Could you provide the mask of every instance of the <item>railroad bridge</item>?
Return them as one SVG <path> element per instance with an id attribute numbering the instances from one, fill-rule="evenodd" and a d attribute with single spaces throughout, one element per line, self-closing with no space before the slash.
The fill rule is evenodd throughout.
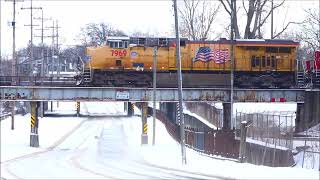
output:
<path id="1" fill-rule="evenodd" d="M 32 117 L 37 116 L 38 112 L 38 106 L 36 102 L 61 101 L 76 101 L 80 103 L 82 101 L 114 101 L 127 102 L 127 108 L 128 115 L 132 114 L 132 108 L 131 103 L 139 102 L 147 106 L 147 102 L 153 102 L 153 88 L 139 88 L 117 87 L 51 87 L 29 86 L 0 86 L 0 93 L 1 101 L 31 101 Z M 233 102 L 272 102 L 293 103 L 297 103 L 297 110 L 296 123 L 297 131 L 300 131 L 304 129 L 303 125 L 307 122 L 307 124 L 314 124 L 320 121 L 320 89 L 234 89 L 233 98 Z M 230 121 L 231 111 L 231 92 L 229 88 L 183 88 L 183 101 L 188 102 L 222 102 L 224 111 L 223 126 L 226 129 L 230 129 L 232 125 Z M 178 102 L 178 88 L 156 88 L 156 101 L 164 103 L 174 103 Z M 146 117 L 142 116 L 143 123 L 146 121 Z M 143 111 L 148 108 L 142 108 Z M 171 105 L 170 107 L 176 107 Z"/>

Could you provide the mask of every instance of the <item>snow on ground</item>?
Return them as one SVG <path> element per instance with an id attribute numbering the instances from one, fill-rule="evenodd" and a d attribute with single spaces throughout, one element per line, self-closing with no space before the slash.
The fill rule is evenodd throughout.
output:
<path id="1" fill-rule="evenodd" d="M 182 169 L 192 172 L 198 172 L 202 173 L 215 175 L 219 177 L 231 178 L 240 179 L 319 179 L 319 171 L 313 170 L 299 169 L 287 167 L 281 167 L 275 168 L 264 166 L 259 166 L 246 163 L 241 164 L 233 161 L 223 160 L 215 158 L 212 158 L 200 155 L 199 153 L 191 149 L 187 148 L 187 165 L 183 166 L 181 164 L 181 146 L 177 142 L 173 140 L 167 132 L 164 126 L 161 122 L 157 121 L 156 142 L 156 146 L 143 146 L 141 149 L 144 155 L 146 160 L 152 163 L 167 167 Z M 148 118 L 149 126 L 152 124 L 152 117 Z M 152 128 L 151 130 L 149 134 L 152 134 Z M 149 139 L 149 145 L 151 142 Z"/>
<path id="2" fill-rule="evenodd" d="M 30 114 L 26 114 L 25 116 L 17 115 L 15 118 L 15 129 L 11 131 L 11 118 L 8 118 L 0 122 L 1 130 L 0 134 L 1 136 L 1 162 L 9 160 L 20 156 L 26 154 L 34 152 L 43 150 L 50 147 L 55 142 L 58 140 L 68 132 L 79 124 L 80 124 L 83 118 L 72 118 L 68 117 L 62 118 L 39 118 L 39 134 L 40 148 L 35 148 L 29 147 L 30 131 Z"/>
<path id="3" fill-rule="evenodd" d="M 237 112 L 251 113 L 262 112 L 274 112 L 272 113 L 279 112 L 295 112 L 296 110 L 296 103 L 283 103 L 271 102 L 269 103 L 234 103 L 233 110 L 234 110 L 234 114 Z M 222 103 L 211 103 L 212 106 L 214 106 L 219 109 L 223 109 Z"/>
<path id="4" fill-rule="evenodd" d="M 170 137 L 161 121 L 156 121 L 156 145 L 152 147 L 152 117 L 148 117 L 148 125 L 149 145 L 141 145 L 141 117 L 135 116 L 131 118 L 123 117 L 85 117 L 79 118 L 75 117 L 45 118 L 40 119 L 40 148 L 29 148 L 30 120 L 30 115 L 23 116 L 16 116 L 16 127 L 15 131 L 10 131 L 10 119 L 1 121 L 1 178 L 24 178 L 33 179 L 37 178 L 44 179 L 52 178 L 63 179 L 141 179 L 184 179 L 196 178 L 207 179 L 222 178 L 249 179 L 319 179 L 319 171 L 293 168 L 276 168 L 252 165 L 246 163 L 242 164 L 232 161 L 204 156 L 193 150 L 187 148 L 187 165 L 181 165 L 181 146 Z M 81 113 L 108 114 L 123 114 L 123 103 L 81 103 Z M 7 160 L 37 151 L 46 150 L 78 125 L 81 125 L 60 144 L 51 150 L 44 153 L 11 162 Z M 60 103 L 58 108 L 54 106 L 54 110 L 72 112 L 75 107 L 75 103 Z M 136 114 L 140 112 L 135 108 Z"/>

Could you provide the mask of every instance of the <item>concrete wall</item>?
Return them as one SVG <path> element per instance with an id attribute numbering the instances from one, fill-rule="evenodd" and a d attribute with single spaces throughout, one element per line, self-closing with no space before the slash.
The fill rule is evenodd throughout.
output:
<path id="1" fill-rule="evenodd" d="M 305 94 L 305 102 L 303 103 L 297 103 L 297 114 L 295 123 L 296 125 L 296 132 L 301 132 L 320 123 L 320 90 L 313 90 L 311 91 L 306 91 Z"/>
<path id="2" fill-rule="evenodd" d="M 194 102 L 190 103 L 185 103 L 186 106 L 189 111 L 196 114 L 205 119 L 212 124 L 219 128 L 223 127 L 222 126 L 223 116 L 223 110 L 222 110 L 210 105 L 211 104 L 200 102 Z"/>

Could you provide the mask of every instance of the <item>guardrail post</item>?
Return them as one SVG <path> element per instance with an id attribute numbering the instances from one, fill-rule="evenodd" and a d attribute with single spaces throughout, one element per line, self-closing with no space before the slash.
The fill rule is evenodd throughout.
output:
<path id="1" fill-rule="evenodd" d="M 141 140 L 141 144 L 148 144 L 148 134 L 147 136 L 148 128 L 147 118 L 148 112 L 148 103 L 141 103 L 141 110 L 142 126 L 142 131 Z"/>
<path id="2" fill-rule="evenodd" d="M 33 147 L 39 147 L 39 143 L 38 128 L 38 112 L 39 104 L 38 102 L 32 101 L 31 103 L 30 101 L 31 109 L 31 125 L 30 142 L 30 146 Z"/>

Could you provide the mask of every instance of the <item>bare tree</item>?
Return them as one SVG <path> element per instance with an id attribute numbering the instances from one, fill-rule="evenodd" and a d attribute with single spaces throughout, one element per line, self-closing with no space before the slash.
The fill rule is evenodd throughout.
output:
<path id="1" fill-rule="evenodd" d="M 64 61 L 66 66 L 71 64 L 73 66 L 71 67 L 66 68 L 67 70 L 67 71 L 76 69 L 76 68 L 79 64 L 79 58 L 80 56 L 83 60 L 84 59 L 85 53 L 85 46 L 83 45 L 77 45 L 75 46 L 67 47 L 67 48 L 62 50 L 61 53 L 60 57 L 65 60 Z"/>
<path id="2" fill-rule="evenodd" d="M 135 31 L 131 33 L 130 32 L 130 36 L 135 37 L 155 37 L 156 35 L 152 33 L 148 32 Z"/>
<path id="3" fill-rule="evenodd" d="M 10 59 L 6 56 L 2 56 L 1 58 L 0 71 L 0 75 L 3 76 L 11 76 L 12 66 L 12 59 Z"/>
<path id="4" fill-rule="evenodd" d="M 319 10 L 315 8 L 316 9 L 311 9 L 305 10 L 306 14 L 307 14 L 306 18 L 304 22 L 301 26 L 302 29 L 300 33 L 297 35 L 302 42 L 304 42 L 307 47 L 311 48 L 312 52 L 313 52 L 318 48 L 320 48 L 320 41 L 319 28 L 320 20 L 318 14 L 318 12 Z"/>
<path id="5" fill-rule="evenodd" d="M 184 0 L 183 2 L 183 6 L 180 8 L 178 10 L 180 14 L 181 22 L 180 20 L 181 25 L 180 29 L 182 36 L 190 38 L 193 40 L 198 40 L 205 39 L 209 38 L 209 34 L 211 31 L 213 22 L 219 10 L 220 6 L 220 5 L 216 6 L 213 2 L 214 1 L 198 0 Z"/>
<path id="6" fill-rule="evenodd" d="M 276 3 L 274 3 L 272 7 L 271 5 L 271 1 L 273 0 L 242 0 L 242 7 L 245 12 L 246 23 L 244 27 L 244 35 L 242 36 L 246 39 L 262 38 L 262 34 L 261 29 L 265 24 L 273 11 L 278 8 L 282 6 L 284 4 L 285 0 L 281 0 L 280 2 Z M 235 6 L 237 8 L 232 8 L 231 0 L 219 0 L 223 6 L 225 10 L 230 16 L 231 18 L 231 13 L 233 10 L 234 14 L 234 19 L 235 37 L 237 38 L 241 38 L 239 25 L 238 22 L 238 11 L 241 7 L 237 7 L 237 0 L 234 0 Z M 280 32 L 276 33 L 277 34 L 273 37 L 277 37 L 287 29 L 290 24 L 295 23 L 293 22 L 288 22 Z"/>
<path id="7" fill-rule="evenodd" d="M 124 36 L 125 34 L 124 32 L 118 29 L 113 28 L 111 25 L 103 23 L 98 23 L 100 24 L 94 23 L 89 23 L 91 24 L 87 24 L 84 28 L 81 28 L 81 35 L 80 33 L 82 43 L 86 45 L 101 45 L 106 42 L 106 37 L 109 36 Z"/>

